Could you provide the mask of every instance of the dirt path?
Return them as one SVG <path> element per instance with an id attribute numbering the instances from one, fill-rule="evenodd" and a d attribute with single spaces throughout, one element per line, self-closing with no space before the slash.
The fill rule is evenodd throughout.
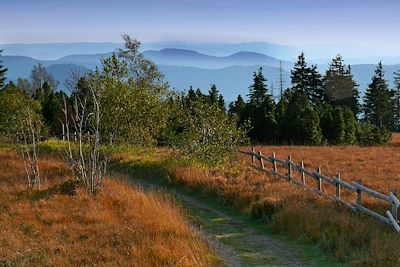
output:
<path id="1" fill-rule="evenodd" d="M 153 190 L 165 192 L 171 194 L 184 206 L 193 222 L 202 232 L 213 247 L 215 252 L 223 261 L 223 266 L 314 266 L 316 265 L 304 258 L 297 248 L 288 242 L 280 239 L 276 236 L 269 234 L 255 226 L 239 215 L 228 212 L 208 202 L 170 188 L 166 189 L 162 187 L 141 181 L 135 181 L 134 184 L 138 185 L 147 190 Z"/>

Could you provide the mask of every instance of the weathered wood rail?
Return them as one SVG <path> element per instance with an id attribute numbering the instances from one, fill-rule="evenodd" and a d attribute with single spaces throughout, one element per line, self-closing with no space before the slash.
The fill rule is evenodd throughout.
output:
<path id="1" fill-rule="evenodd" d="M 270 156 L 264 156 L 260 150 L 257 154 L 254 147 L 249 151 L 244 151 L 240 150 L 239 152 L 245 154 L 250 155 L 252 164 L 256 165 L 256 160 L 260 162 L 261 170 L 275 176 L 286 180 L 297 186 L 305 188 L 311 192 L 320 195 L 338 203 L 350 209 L 354 212 L 361 212 L 377 220 L 393 227 L 396 232 L 400 234 L 400 229 L 398 217 L 398 210 L 400 206 L 400 201 L 398 200 L 396 192 L 392 192 L 386 195 L 376 191 L 363 185 L 361 180 L 349 183 L 342 180 L 340 174 L 335 177 L 330 177 L 322 174 L 321 168 L 319 166 L 315 172 L 304 168 L 304 163 L 302 160 L 299 165 L 292 161 L 292 157 L 289 155 L 287 159 L 278 159 L 274 153 Z M 363 194 L 366 194 L 374 198 L 387 203 L 391 205 L 391 210 L 387 210 L 385 214 L 383 215 L 362 205 Z M 350 203 L 342 198 L 342 189 L 348 190 L 357 196 L 357 201 L 354 203 Z M 335 194 L 330 195 L 322 190 L 323 186 L 322 182 L 328 183 L 336 188 Z M 316 187 L 310 187 L 307 183 L 306 177 L 311 177 L 316 183 Z M 278 172 L 278 164 L 284 167 L 287 172 L 283 174 Z M 272 163 L 272 167 L 269 171 L 265 166 L 265 162 Z M 300 178 L 295 178 L 293 174 L 294 170 L 300 173 Z"/>

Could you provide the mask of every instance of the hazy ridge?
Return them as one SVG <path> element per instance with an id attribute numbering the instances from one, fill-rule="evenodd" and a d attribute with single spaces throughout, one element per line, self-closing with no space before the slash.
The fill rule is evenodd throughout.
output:
<path id="1" fill-rule="evenodd" d="M 162 43 L 144 44 L 143 49 L 151 49 L 143 51 L 144 56 L 157 63 L 171 87 L 181 90 L 187 89 L 191 86 L 207 91 L 214 82 L 228 101 L 235 99 L 238 94 L 246 95 L 252 79 L 252 73 L 262 66 L 267 77 L 269 86 L 274 88 L 274 95 L 279 97 L 279 66 L 282 61 L 283 73 L 285 88 L 290 86 L 290 71 L 293 66 L 293 61 L 283 60 L 275 55 L 290 51 L 290 47 L 261 43 L 236 44 L 226 45 L 226 51 L 232 54 L 222 55 L 224 44 L 210 44 L 206 45 L 192 44 L 192 47 L 197 47 L 203 51 L 208 51 L 212 54 L 202 53 L 196 50 L 188 49 L 191 44 L 181 43 L 170 44 Z M 89 71 L 100 65 L 100 59 L 109 56 L 121 45 L 117 43 L 81 43 L 77 44 L 37 44 L 0 45 L 0 48 L 5 49 L 3 59 L 5 66 L 9 69 L 7 75 L 10 80 L 15 80 L 20 77 L 28 78 L 31 70 L 35 64 L 42 63 L 55 77 L 60 83 L 60 90 L 65 90 L 64 83 L 71 70 L 78 70 L 82 73 Z M 352 69 L 356 80 L 360 87 L 360 92 L 364 92 L 373 74 L 377 61 L 370 64 L 353 64 Z M 400 64 L 384 65 L 386 77 L 391 87 L 393 83 L 393 72 L 400 69 Z M 56 60 L 44 60 L 21 55 L 44 55 L 49 49 L 54 52 L 47 54 L 47 58 L 51 56 L 61 56 Z M 324 74 L 329 59 L 323 64 L 318 64 L 319 71 Z M 265 51 L 269 50 L 273 54 L 262 54 L 261 50 Z M 81 54 L 77 53 L 67 54 L 69 52 L 88 52 Z M 254 49 L 250 51 L 240 50 L 244 48 Z M 313 60 L 309 62 L 320 62 L 323 60 Z M 15 53 L 22 53 L 19 55 L 9 55 Z M 173 45 L 181 48 L 168 47 Z M 393 56 L 392 61 L 397 60 Z M 368 58 L 363 60 L 368 62 Z"/>

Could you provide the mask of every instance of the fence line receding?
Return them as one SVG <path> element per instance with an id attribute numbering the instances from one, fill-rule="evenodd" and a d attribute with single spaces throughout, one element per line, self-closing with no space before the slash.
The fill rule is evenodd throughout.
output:
<path id="1" fill-rule="evenodd" d="M 257 154 L 254 147 L 249 151 L 238 151 L 251 156 L 252 164 L 256 165 L 256 158 L 260 163 L 261 170 L 270 174 L 284 179 L 297 186 L 305 188 L 314 193 L 325 197 L 331 200 L 341 204 L 355 212 L 361 212 L 379 221 L 392 226 L 397 233 L 400 233 L 400 228 L 398 218 L 398 210 L 400 206 L 400 201 L 398 200 L 396 191 L 391 192 L 387 195 L 383 194 L 363 185 L 361 180 L 356 181 L 349 183 L 342 180 L 340 174 L 334 177 L 323 175 L 320 167 L 316 171 L 312 171 L 305 168 L 302 160 L 300 164 L 294 163 L 290 154 L 287 159 L 278 159 L 274 153 L 270 156 L 264 156 L 260 150 Z M 366 194 L 374 198 L 385 202 L 391 205 L 391 210 L 387 210 L 385 214 L 383 215 L 362 205 L 363 194 Z M 342 198 L 342 188 L 356 194 L 357 198 L 356 203 L 350 203 Z M 322 191 L 323 186 L 322 181 L 336 187 L 335 194 L 330 195 Z M 307 183 L 307 176 L 312 178 L 316 183 L 316 187 L 310 187 Z M 284 174 L 278 172 L 278 164 L 284 167 L 287 172 Z M 268 171 L 265 166 L 265 161 L 272 164 L 272 168 Z M 300 175 L 300 179 L 295 179 L 293 172 L 298 171 Z"/>

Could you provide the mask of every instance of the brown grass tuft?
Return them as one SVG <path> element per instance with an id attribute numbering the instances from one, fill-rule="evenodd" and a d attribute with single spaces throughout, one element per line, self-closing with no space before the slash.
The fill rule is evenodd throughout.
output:
<path id="1" fill-rule="evenodd" d="M 188 223 L 181 211 L 166 196 L 146 193 L 131 186 L 129 182 L 119 179 L 107 180 L 104 190 L 94 197 L 91 196 L 71 182 L 64 182 L 70 179 L 68 170 L 62 162 L 56 159 L 45 159 L 40 163 L 47 176 L 45 187 L 39 192 L 25 192 L 24 172 L 18 156 L 13 152 L 0 152 L 0 239 L 0 265 L 33 266 L 80 266 L 84 265 L 121 266 L 212 266 L 209 257 L 210 250 L 205 242 Z"/>

